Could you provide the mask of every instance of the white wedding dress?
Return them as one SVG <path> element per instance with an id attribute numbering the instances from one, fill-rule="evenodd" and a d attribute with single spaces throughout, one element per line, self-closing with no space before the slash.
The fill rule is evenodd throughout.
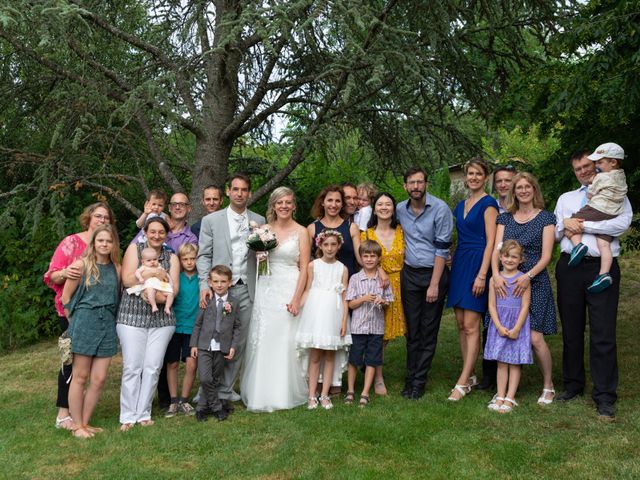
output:
<path id="1" fill-rule="evenodd" d="M 271 274 L 260 276 L 257 283 L 253 309 L 246 346 L 244 370 L 241 381 L 241 395 L 248 411 L 269 412 L 276 410 L 293 408 L 306 403 L 307 395 L 306 373 L 302 369 L 296 350 L 295 340 L 299 317 L 295 317 L 288 312 L 286 306 L 292 299 L 299 276 L 298 262 L 299 252 L 299 236 L 294 235 L 280 243 L 278 247 L 269 253 L 269 265 Z"/>

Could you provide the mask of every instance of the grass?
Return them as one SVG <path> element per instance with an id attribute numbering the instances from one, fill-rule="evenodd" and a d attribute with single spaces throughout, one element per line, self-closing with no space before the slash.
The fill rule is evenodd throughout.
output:
<path id="1" fill-rule="evenodd" d="M 598 420 L 589 395 L 569 404 L 535 405 L 542 386 L 540 373 L 535 366 L 525 367 L 518 397 L 520 405 L 512 415 L 496 415 L 485 408 L 492 394 L 475 392 L 455 405 L 445 400 L 461 365 L 452 313 L 447 311 L 442 323 L 437 350 L 425 398 L 413 403 L 399 397 L 404 371 L 404 342 L 396 341 L 388 348 L 386 374 L 390 395 L 386 398 L 374 398 L 366 409 L 338 404 L 332 411 L 298 409 L 270 414 L 251 414 L 239 407 L 229 421 L 197 423 L 193 418 L 156 419 L 156 425 L 145 429 L 138 427 L 124 434 L 117 431 L 121 356 L 115 357 L 105 391 L 94 416 L 94 424 L 106 428 L 106 432 L 89 441 L 74 440 L 68 432 L 53 429 L 57 350 L 52 340 L 3 356 L 0 377 L 0 478 L 138 478 L 142 479 L 187 478 L 551 478 L 640 478 L 640 435 L 640 369 L 636 323 L 640 310 L 634 298 L 640 286 L 640 254 L 622 259 L 623 282 L 618 321 L 618 347 L 620 382 L 617 421 L 611 425 Z M 559 392 L 561 385 L 561 335 L 548 338 L 554 360 L 554 378 Z"/>

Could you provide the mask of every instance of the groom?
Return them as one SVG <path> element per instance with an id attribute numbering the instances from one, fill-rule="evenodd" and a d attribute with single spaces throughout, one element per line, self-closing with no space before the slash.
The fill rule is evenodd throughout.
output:
<path id="1" fill-rule="evenodd" d="M 265 223 L 265 218 L 247 209 L 247 203 L 251 195 L 251 179 L 247 176 L 239 173 L 232 176 L 226 191 L 229 202 L 229 207 L 209 214 L 202 219 L 199 240 L 199 249 L 197 261 L 200 289 L 200 307 L 205 308 L 207 298 L 210 298 L 213 294 L 207 283 L 211 268 L 219 264 L 228 266 L 233 271 L 230 292 L 236 301 L 240 323 L 238 343 L 234 359 L 226 362 L 218 398 L 233 402 L 239 401 L 241 397 L 233 389 L 238 376 L 244 353 L 247 334 L 254 298 L 256 274 L 256 260 L 254 252 L 249 250 L 245 242 L 249 232 L 249 221 L 261 225 Z"/>

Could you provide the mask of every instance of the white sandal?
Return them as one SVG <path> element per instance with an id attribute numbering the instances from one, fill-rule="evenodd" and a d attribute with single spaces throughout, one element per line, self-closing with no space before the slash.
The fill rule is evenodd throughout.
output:
<path id="1" fill-rule="evenodd" d="M 323 395 L 319 398 L 321 406 L 326 410 L 329 410 L 333 408 L 333 405 L 329 396 L 325 396 Z"/>
<path id="2" fill-rule="evenodd" d="M 318 399 L 315 397 L 309 397 L 308 400 L 307 409 L 309 410 L 313 410 L 317 408 L 318 406 Z"/>
<path id="3" fill-rule="evenodd" d="M 471 388 L 467 385 L 462 385 L 456 384 L 452 390 L 451 389 L 450 395 L 447 400 L 454 402 L 456 402 L 460 400 L 466 396 L 466 394 L 470 392 Z M 460 394 L 460 398 L 453 397 L 452 393 L 456 391 Z"/>
<path id="4" fill-rule="evenodd" d="M 508 397 L 506 397 L 503 399 L 505 403 L 499 406 L 497 411 L 500 413 L 508 413 L 512 412 L 513 408 L 517 407 L 519 405 L 518 404 L 515 400 Z M 507 405 L 506 402 L 512 403 L 510 404 L 512 405 Z"/>
<path id="5" fill-rule="evenodd" d="M 552 388 L 553 389 L 548 389 L 544 388 L 542 392 L 542 395 L 538 398 L 537 403 L 540 405 L 548 405 L 554 402 L 556 391 Z M 549 399 L 545 396 L 548 394 L 552 394 L 553 395 L 551 399 Z"/>
<path id="6" fill-rule="evenodd" d="M 501 397 L 496 394 L 494 396 L 487 406 L 488 409 L 492 411 L 498 411 L 500 408 L 502 404 L 500 405 L 499 406 L 497 402 L 504 402 L 506 398 L 502 397 Z"/>
<path id="7" fill-rule="evenodd" d="M 468 382 L 468 387 L 472 388 L 478 385 L 479 383 L 476 375 L 473 375 L 469 377 Z"/>
<path id="8" fill-rule="evenodd" d="M 74 426 L 74 424 L 73 420 L 71 416 L 65 416 L 67 417 L 61 418 L 56 417 L 55 426 L 58 429 L 73 430 Z M 70 421 L 70 424 L 66 423 Z"/>

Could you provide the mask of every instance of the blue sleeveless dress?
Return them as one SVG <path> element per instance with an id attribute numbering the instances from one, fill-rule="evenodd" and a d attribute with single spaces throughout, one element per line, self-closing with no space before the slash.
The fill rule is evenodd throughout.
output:
<path id="1" fill-rule="evenodd" d="M 487 208 L 494 208 L 498 211 L 498 202 L 492 197 L 488 195 L 479 200 L 464 218 L 464 201 L 459 202 L 453 211 L 456 222 L 456 227 L 458 234 L 457 246 L 453 257 L 449 287 L 447 306 L 465 309 L 483 313 L 487 310 L 488 296 L 488 283 L 482 296 L 476 297 L 472 295 L 472 286 L 480 268 L 487 241 L 485 230 L 484 214 Z M 487 274 L 487 283 L 490 278 Z"/>

